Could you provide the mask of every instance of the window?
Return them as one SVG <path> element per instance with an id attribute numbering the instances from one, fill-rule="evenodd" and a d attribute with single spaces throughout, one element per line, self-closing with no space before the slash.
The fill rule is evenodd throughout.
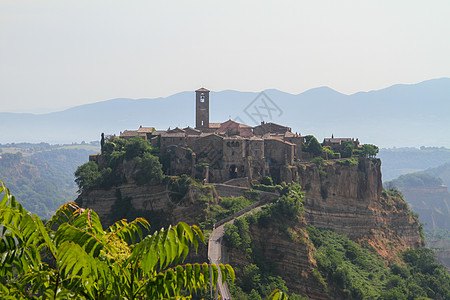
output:
<path id="1" fill-rule="evenodd" d="M 204 93 L 201 93 L 200 98 L 200 102 L 204 103 L 205 101 L 205 97 Z"/>

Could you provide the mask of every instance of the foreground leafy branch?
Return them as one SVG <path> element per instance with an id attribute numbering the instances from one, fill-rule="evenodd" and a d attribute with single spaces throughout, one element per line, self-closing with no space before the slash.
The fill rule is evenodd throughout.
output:
<path id="1" fill-rule="evenodd" d="M 125 220 L 118 221 L 106 230 L 103 230 L 99 217 L 93 210 L 80 208 L 74 203 L 64 204 L 45 225 L 38 216 L 29 214 L 14 198 L 1 181 L 0 192 L 3 196 L 0 202 L 0 221 L 2 232 L 0 243 L 0 292 L 5 299 L 65 299 L 69 298 L 86 299 L 129 299 L 144 298 L 149 299 L 182 298 L 200 289 L 206 289 L 211 282 L 215 286 L 220 271 L 224 281 L 228 278 L 234 279 L 234 271 L 229 265 L 187 264 L 179 266 L 179 262 L 185 259 L 189 251 L 189 245 L 193 244 L 197 251 L 199 242 L 206 242 L 200 228 L 182 223 L 157 231 L 153 234 L 143 237 L 142 229 L 149 229 L 149 224 L 144 218 L 138 218 L 130 223 Z"/>

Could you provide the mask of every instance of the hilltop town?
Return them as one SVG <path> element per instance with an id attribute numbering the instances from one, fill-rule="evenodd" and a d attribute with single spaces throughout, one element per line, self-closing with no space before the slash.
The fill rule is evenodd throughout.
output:
<path id="1" fill-rule="evenodd" d="M 230 119 L 222 123 L 210 123 L 210 91 L 202 87 L 195 91 L 196 118 L 195 123 L 195 128 L 190 127 L 159 130 L 153 127 L 140 127 L 136 130 L 127 130 L 120 132 L 119 139 L 130 139 L 138 136 L 151 142 L 152 146 L 159 149 L 163 153 L 170 153 L 170 168 L 164 171 L 169 175 L 178 175 L 187 174 L 195 177 L 200 169 L 205 182 L 223 182 L 237 178 L 247 178 L 251 181 L 258 181 L 267 176 L 273 177 L 277 181 L 287 181 L 282 168 L 318 156 L 327 159 L 337 159 L 351 156 L 352 150 L 361 147 L 358 139 L 348 138 L 325 138 L 321 146 L 314 137 L 292 132 L 290 127 L 270 122 L 263 122 L 259 125 L 254 127 L 239 123 Z M 91 156 L 90 161 L 97 161 L 101 160 L 99 156 Z M 345 155 L 345 152 L 350 148 L 350 155 Z"/>
<path id="2" fill-rule="evenodd" d="M 90 156 L 90 162 L 79 167 L 75 173 L 80 195 L 76 201 L 79 206 L 95 210 L 103 223 L 108 225 L 123 219 L 148 218 L 156 229 L 180 222 L 197 225 L 208 234 L 208 245 L 199 251 L 199 256 L 190 257 L 191 262 L 209 260 L 211 264 L 230 263 L 236 270 L 236 286 L 248 295 L 258 290 L 258 295 L 267 297 L 266 292 L 256 286 L 249 288 L 244 282 L 256 282 L 245 275 L 249 267 L 255 268 L 254 274 L 261 274 L 261 286 L 280 285 L 273 280 L 283 280 L 290 292 L 316 299 L 352 299 L 349 294 L 362 295 L 369 286 L 371 298 L 376 298 L 383 293 L 381 287 L 390 275 L 364 280 L 364 288 L 357 282 L 348 287 L 335 280 L 335 273 L 327 271 L 328 262 L 321 260 L 316 254 L 323 249 L 324 236 L 331 228 L 335 241 L 345 236 L 344 249 L 352 242 L 349 256 L 356 261 L 371 260 L 364 266 L 378 265 L 380 271 L 367 270 L 372 273 L 387 272 L 385 266 L 401 260 L 400 254 L 409 249 L 421 249 L 424 245 L 423 233 L 417 217 L 409 212 L 407 204 L 396 191 L 383 190 L 381 176 L 381 160 L 373 158 L 379 149 L 375 145 L 361 144 L 357 138 L 325 138 L 321 144 L 313 135 L 303 135 L 286 126 L 265 121 L 256 126 L 249 126 L 230 120 L 220 123 L 210 123 L 210 92 L 203 88 L 195 91 L 196 114 L 194 127 L 159 130 L 153 127 L 140 127 L 136 130 L 125 130 L 117 136 L 102 138 L 100 154 Z M 236 292 L 228 289 L 228 284 L 219 284 L 218 290 L 222 298 L 238 298 Z M 354 275 L 352 271 L 348 278 L 361 278 Z M 270 272 L 263 267 L 271 265 Z"/>

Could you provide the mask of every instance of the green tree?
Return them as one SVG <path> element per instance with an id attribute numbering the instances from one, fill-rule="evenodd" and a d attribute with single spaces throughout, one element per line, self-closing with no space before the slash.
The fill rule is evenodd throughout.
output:
<path id="1" fill-rule="evenodd" d="M 132 158 L 141 156 L 145 153 L 153 151 L 152 150 L 152 148 L 149 143 L 142 138 L 137 136 L 129 140 L 127 144 L 125 146 L 125 158 L 128 159 L 132 159 Z"/>
<path id="2" fill-rule="evenodd" d="M 242 240 L 239 234 L 239 232 L 238 227 L 234 224 L 225 224 L 224 240 L 226 244 L 228 247 L 237 249 L 241 246 L 242 242 Z"/>
<path id="3" fill-rule="evenodd" d="M 363 145 L 362 146 L 361 153 L 360 151 L 361 156 L 366 157 L 375 157 L 379 151 L 379 149 L 377 146 L 370 144 L 365 144 Z"/>
<path id="4" fill-rule="evenodd" d="M 0 203 L 0 227 L 3 228 L 0 243 L 0 293 L 4 299 L 139 299 L 143 298 L 150 299 L 181 298 L 182 293 L 190 293 L 198 289 L 206 289 L 211 275 L 213 286 L 216 282 L 220 271 L 224 281 L 229 277 L 234 281 L 234 270 L 228 265 L 189 264 L 181 265 L 177 264 L 187 256 L 191 242 L 197 250 L 199 241 L 204 241 L 204 235 L 196 225 L 190 226 L 183 223 L 157 231 L 151 235 L 142 237 L 142 227 L 148 230 L 149 224 L 145 219 L 139 218 L 129 223 L 125 219 L 115 223 L 105 231 L 102 227 L 98 216 L 94 211 L 77 207 L 75 203 L 69 203 L 61 207 L 45 226 L 38 216 L 30 214 L 14 199 L 1 181 L 0 194 L 4 194 Z"/>
<path id="5" fill-rule="evenodd" d="M 164 176 L 162 171 L 162 167 L 157 157 L 154 156 L 149 153 L 145 153 L 142 157 L 136 157 L 136 169 L 135 173 L 133 177 L 135 179 L 136 183 L 141 185 L 148 183 L 160 183 Z"/>
<path id="6" fill-rule="evenodd" d="M 121 139 L 112 139 L 104 144 L 103 151 L 99 165 L 94 166 L 95 163 L 91 162 L 85 164 L 79 167 L 75 174 L 76 178 L 75 182 L 79 185 L 79 192 L 97 187 L 107 189 L 125 182 L 129 179 L 129 175 L 123 167 L 124 161 L 135 161 L 136 165 L 136 169 L 132 176 L 136 183 L 140 185 L 150 183 L 160 183 L 164 177 L 160 160 L 156 155 L 159 155 L 155 149 L 151 147 L 149 143 L 140 137 L 136 137 L 128 141 Z M 164 155 L 161 156 L 165 159 Z"/>
<path id="7" fill-rule="evenodd" d="M 94 162 L 90 161 L 90 162 L 84 164 L 79 167 L 74 173 L 75 177 L 75 181 L 79 188 L 78 192 L 80 193 L 81 191 L 90 189 L 94 187 L 98 186 L 101 180 L 101 174 L 98 168 L 98 165 Z"/>
<path id="8" fill-rule="evenodd" d="M 310 139 L 314 137 L 313 135 L 306 135 L 305 138 L 305 145 L 309 143 Z"/>
<path id="9" fill-rule="evenodd" d="M 240 281 L 240 285 L 242 288 L 244 292 L 250 293 L 254 289 L 258 289 L 261 281 L 261 274 L 260 270 L 257 265 L 251 264 L 247 266 L 244 266 L 242 275 L 238 280 Z"/>
<path id="10" fill-rule="evenodd" d="M 314 136 L 311 136 L 306 144 L 306 152 L 308 152 L 318 155 L 322 154 L 323 148 L 322 150 L 322 146 Z"/>
<path id="11" fill-rule="evenodd" d="M 343 149 L 341 153 L 342 158 L 347 158 L 351 157 L 354 149 L 354 142 L 352 141 L 343 141 Z"/>

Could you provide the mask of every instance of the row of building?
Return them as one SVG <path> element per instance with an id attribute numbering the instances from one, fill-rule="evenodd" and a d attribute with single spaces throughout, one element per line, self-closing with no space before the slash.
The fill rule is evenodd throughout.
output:
<path id="1" fill-rule="evenodd" d="M 209 91 L 203 88 L 196 91 L 196 127 L 177 128 L 165 130 L 158 130 L 152 127 L 141 127 L 136 130 L 126 130 L 120 133 L 119 138 L 128 139 L 138 136 L 150 141 L 153 146 L 159 148 L 162 153 L 168 152 L 171 154 L 170 169 L 165 171 L 171 175 L 191 174 L 195 176 L 196 172 L 203 168 L 204 176 L 211 182 L 222 182 L 230 179 L 245 177 L 258 180 L 265 176 L 271 175 L 271 168 L 276 168 L 285 165 L 292 165 L 296 161 L 301 161 L 304 155 L 303 146 L 305 139 L 301 134 L 292 132 L 290 127 L 285 126 L 270 122 L 263 122 L 259 125 L 253 127 L 230 120 L 222 123 L 209 123 Z M 329 139 L 324 139 L 324 143 L 338 149 L 346 139 L 337 139 L 333 137 Z M 359 145 L 359 140 L 353 141 Z"/>

